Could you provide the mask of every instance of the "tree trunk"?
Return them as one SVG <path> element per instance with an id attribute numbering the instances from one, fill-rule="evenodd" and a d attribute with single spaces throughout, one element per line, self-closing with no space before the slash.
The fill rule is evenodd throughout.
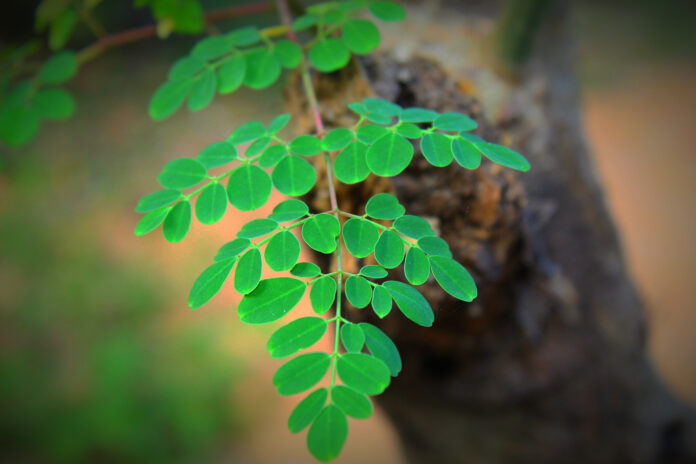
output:
<path id="1" fill-rule="evenodd" d="M 461 91 L 462 84 L 452 79 L 436 61 L 420 58 L 396 59 L 390 54 L 369 58 L 351 69 L 316 82 L 329 127 L 353 122 L 344 105 L 374 93 L 403 105 L 467 112 L 479 122 L 477 133 L 487 140 L 504 142 L 529 157 L 532 171 L 519 175 L 486 162 L 478 171 L 467 171 L 455 165 L 442 169 L 434 168 L 417 155 L 408 171 L 390 181 L 370 178 L 366 184 L 355 187 L 341 186 L 345 209 L 358 208 L 369 196 L 382 191 L 395 191 L 409 213 L 427 216 L 450 244 L 455 257 L 471 271 L 479 288 L 479 297 L 470 305 L 450 298 L 429 281 L 421 289 L 437 313 L 433 328 L 418 328 L 395 312 L 378 323 L 364 311 L 351 311 L 351 318 L 376 322 L 393 338 L 402 354 L 405 369 L 378 401 L 399 433 L 406 456 L 411 463 L 582 462 L 696 462 L 696 423 L 693 412 L 674 399 L 660 382 L 645 354 L 646 324 L 642 304 L 626 270 L 616 230 L 607 211 L 599 181 L 583 135 L 567 7 L 555 5 L 543 27 L 537 49 L 517 82 L 505 91 L 507 114 L 491 125 L 477 100 Z M 313 198 L 317 210 L 328 210 L 328 199 Z M 297 91 L 290 91 L 290 104 L 305 105 Z"/>

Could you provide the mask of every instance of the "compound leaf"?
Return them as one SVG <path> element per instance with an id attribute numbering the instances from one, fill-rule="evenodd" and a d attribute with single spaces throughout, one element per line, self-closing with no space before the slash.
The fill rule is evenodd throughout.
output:
<path id="1" fill-rule="evenodd" d="M 363 258 L 369 255 L 374 251 L 376 242 L 379 238 L 379 232 L 377 228 L 372 222 L 363 219 L 351 218 L 343 224 L 343 239 L 349 252 L 354 256 L 358 258 Z"/>
<path id="2" fill-rule="evenodd" d="M 306 283 L 297 279 L 286 277 L 279 277 L 262 280 L 252 292 L 244 296 L 238 306 L 238 312 L 242 322 L 250 324 L 262 324 L 275 321 L 283 317 L 299 303 L 306 290 Z M 239 266 L 235 276 L 239 276 Z"/>
<path id="3" fill-rule="evenodd" d="M 213 224 L 220 220 L 224 215 L 226 211 L 228 202 L 225 188 L 220 184 L 216 182 L 206 187 L 201 193 L 196 202 L 196 216 L 201 223 L 207 225 Z"/>
<path id="4" fill-rule="evenodd" d="M 267 264 L 273 271 L 280 272 L 292 269 L 299 260 L 300 252 L 300 243 L 292 232 L 288 231 L 282 231 L 275 235 L 268 243 L 266 247 L 264 256 Z"/>
<path id="5" fill-rule="evenodd" d="M 345 385 L 367 395 L 377 395 L 381 393 L 386 389 L 390 382 L 390 371 L 384 362 L 372 356 L 362 353 L 347 353 L 340 357 L 337 362 L 337 371 L 339 377 Z"/>
<path id="6" fill-rule="evenodd" d="M 328 325 L 325 319 L 318 317 L 302 317 L 291 322 L 275 331 L 271 336 L 267 344 L 267 348 L 272 358 L 277 359 L 287 357 L 312 346 L 322 338 L 327 329 Z"/>
<path id="7" fill-rule="evenodd" d="M 434 276 L 439 285 L 449 294 L 458 299 L 468 302 L 472 301 L 477 295 L 477 290 L 473 279 L 467 270 L 458 262 L 448 258 L 440 256 L 431 256 L 430 259 L 431 268 Z"/>
<path id="8" fill-rule="evenodd" d="M 279 394 L 286 396 L 297 394 L 307 390 L 315 385 L 325 376 L 329 369 L 331 362 L 330 356 L 326 353 L 320 352 L 299 355 L 286 363 L 277 370 L 273 378 L 273 382 L 277 389 Z"/>
<path id="9" fill-rule="evenodd" d="M 371 354 L 385 363 L 390 370 L 391 376 L 396 377 L 400 372 L 402 368 L 402 361 L 400 355 L 396 346 L 390 338 L 382 331 L 374 325 L 367 323 L 360 323 L 359 325 L 362 329 L 365 335 L 367 347 Z"/>
<path id="10" fill-rule="evenodd" d="M 241 294 L 248 294 L 257 288 L 261 279 L 262 269 L 262 261 L 261 252 L 256 248 L 251 248 L 241 256 L 235 273 L 234 286 L 235 290 Z M 242 306 L 240 302 L 239 310 L 241 316 Z"/>
<path id="11" fill-rule="evenodd" d="M 256 209 L 262 206 L 270 197 L 272 185 L 271 178 L 264 170 L 257 166 L 250 164 L 245 164 L 236 169 L 230 176 L 227 188 L 227 192 L 230 203 L 237 209 L 241 211 L 248 211 Z"/>
<path id="12" fill-rule="evenodd" d="M 216 263 L 204 270 L 195 282 L 189 294 L 188 303 L 192 309 L 196 309 L 202 306 L 218 293 L 231 272 L 235 264 L 234 259 Z"/>
<path id="13" fill-rule="evenodd" d="M 426 327 L 430 327 L 434 320 L 434 315 L 432 309 L 427 301 L 420 292 L 409 285 L 398 281 L 386 281 L 383 285 L 390 293 L 397 306 L 406 317 L 419 325 Z"/>

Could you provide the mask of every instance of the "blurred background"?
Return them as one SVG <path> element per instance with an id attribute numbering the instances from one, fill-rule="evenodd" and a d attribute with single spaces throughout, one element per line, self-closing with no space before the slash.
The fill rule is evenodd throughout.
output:
<path id="1" fill-rule="evenodd" d="M 243 91 L 216 99 L 208 109 L 195 115 L 183 110 L 160 124 L 147 117 L 147 102 L 174 60 L 188 51 L 196 38 L 176 35 L 166 41 L 153 39 L 112 51 L 85 65 L 69 86 L 78 101 L 77 116 L 66 122 L 45 124 L 37 140 L 21 148 L 0 147 L 0 455 L 1 462 L 220 462 L 253 463 L 311 462 L 302 436 L 291 436 L 284 423 L 296 400 L 277 396 L 270 380 L 279 363 L 268 358 L 264 347 L 272 328 L 242 327 L 234 310 L 239 297 L 227 288 L 202 310 L 190 311 L 186 303 L 190 286 L 221 244 L 229 240 L 252 214 L 231 214 L 215 226 L 195 224 L 183 244 L 167 244 L 158 232 L 138 239 L 132 233 L 139 216 L 132 211 L 139 197 L 154 190 L 156 174 L 169 159 L 193 155 L 250 118 L 268 122 L 283 104 L 282 84 L 262 93 Z M 607 201 L 620 230 L 630 269 L 645 301 L 650 322 L 648 350 L 665 382 L 677 396 L 696 405 L 696 217 L 696 85 L 696 6 L 687 0 L 594 1 L 574 2 L 574 24 L 578 45 L 577 71 L 582 85 L 586 135 L 605 186 Z M 339 462 L 374 462 L 399 463 L 404 462 L 388 422 L 379 414 L 369 421 L 352 421 L 349 439 Z M 4 5 L 0 21 L 0 46 L 24 42 L 33 35 L 35 0 Z M 415 37 L 433 37 L 467 49 L 472 37 L 440 29 L 437 2 L 415 2 L 408 10 L 422 28 L 410 28 Z M 148 10 L 133 10 L 130 2 L 104 0 L 96 11 L 110 32 L 153 22 Z M 402 25 L 382 27 L 386 47 L 398 42 Z M 250 18 L 260 26 L 277 22 L 271 13 Z M 90 41 L 89 31 L 76 29 L 76 48 Z M 446 64 L 454 75 L 461 72 L 457 56 Z M 206 10 L 234 2 L 203 1 Z M 221 29 L 246 23 L 244 19 L 219 24 Z M 309 311 L 305 305 L 294 316 Z"/>

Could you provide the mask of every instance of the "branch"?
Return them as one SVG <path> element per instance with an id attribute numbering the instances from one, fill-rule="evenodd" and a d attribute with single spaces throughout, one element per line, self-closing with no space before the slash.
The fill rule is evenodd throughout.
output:
<path id="1" fill-rule="evenodd" d="M 78 60 L 80 64 L 90 61 L 107 50 L 115 47 L 125 45 L 156 36 L 158 27 L 154 24 L 144 26 L 105 36 L 92 44 L 84 48 L 78 55 Z M 275 7 L 274 2 L 270 1 L 262 2 L 230 7 L 212 11 L 205 13 L 204 17 L 205 23 L 210 23 L 272 11 Z"/>

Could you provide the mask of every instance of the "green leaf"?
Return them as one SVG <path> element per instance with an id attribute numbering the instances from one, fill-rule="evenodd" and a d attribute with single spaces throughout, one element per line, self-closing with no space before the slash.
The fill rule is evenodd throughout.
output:
<path id="1" fill-rule="evenodd" d="M 240 254 L 248 249 L 252 244 L 251 240 L 242 238 L 237 238 L 227 243 L 220 248 L 214 258 L 215 262 L 219 262 L 227 260 L 236 258 Z"/>
<path id="2" fill-rule="evenodd" d="M 281 40 L 276 42 L 273 49 L 275 56 L 279 63 L 284 67 L 288 69 L 294 69 L 299 65 L 302 59 L 302 50 L 295 42 L 288 40 Z"/>
<path id="3" fill-rule="evenodd" d="M 290 114 L 285 113 L 280 115 L 276 117 L 269 123 L 268 130 L 268 134 L 274 134 L 280 131 L 287 125 L 291 118 Z"/>
<path id="4" fill-rule="evenodd" d="M 269 144 L 272 140 L 272 138 L 268 136 L 264 136 L 256 140 L 248 146 L 245 152 L 245 157 L 251 157 L 259 153 L 265 149 Z"/>
<path id="5" fill-rule="evenodd" d="M 134 210 L 139 213 L 146 213 L 171 204 L 173 203 L 182 197 L 182 193 L 178 190 L 171 189 L 163 190 L 147 195 L 140 200 Z"/>
<path id="6" fill-rule="evenodd" d="M 201 40 L 195 45 L 191 52 L 191 56 L 194 58 L 205 61 L 219 58 L 235 50 L 234 43 L 231 41 L 229 36 L 219 35 L 207 37 Z"/>
<path id="7" fill-rule="evenodd" d="M 253 89 L 258 90 L 267 88 L 277 80 L 281 73 L 281 66 L 274 54 L 269 50 L 263 49 L 250 52 L 246 55 L 246 72 L 244 78 L 244 84 Z"/>
<path id="8" fill-rule="evenodd" d="M 303 392 L 314 386 L 325 376 L 329 369 L 331 362 L 330 356 L 326 353 L 316 352 L 318 353 L 309 353 L 300 355 L 281 366 L 273 377 L 273 382 L 277 389 L 280 395 L 288 396 Z"/>
<path id="9" fill-rule="evenodd" d="M 161 120 L 166 118 L 173 114 L 182 104 L 188 95 L 192 85 L 192 80 L 181 80 L 179 81 L 169 81 L 163 84 L 157 89 L 149 103 L 149 111 L 150 117 L 154 120 Z"/>
<path id="10" fill-rule="evenodd" d="M 67 8 L 62 11 L 50 26 L 49 37 L 49 47 L 53 50 L 58 50 L 64 47 L 70 38 L 77 20 L 77 13 L 74 8 Z"/>
<path id="11" fill-rule="evenodd" d="M 247 61 L 244 55 L 234 55 L 226 60 L 217 70 L 217 89 L 220 94 L 228 94 L 238 89 L 241 85 L 243 83 L 247 68 Z"/>
<path id="12" fill-rule="evenodd" d="M 371 303 L 373 309 L 375 313 L 378 317 L 382 318 L 389 314 L 391 310 L 392 306 L 392 300 L 391 296 L 387 290 L 381 286 L 378 286 L 373 289 L 373 295 Z"/>
<path id="13" fill-rule="evenodd" d="M 289 323 L 275 331 L 271 336 L 267 344 L 267 348 L 272 358 L 277 359 L 287 357 L 312 346 L 320 340 L 326 332 L 328 325 L 325 319 L 318 317 L 303 317 Z"/>
<path id="14" fill-rule="evenodd" d="M 333 72 L 346 66 L 350 59 L 350 51 L 341 39 L 333 38 L 330 38 L 319 41 L 313 45 L 309 52 L 309 60 L 316 69 L 322 72 Z"/>
<path id="15" fill-rule="evenodd" d="M 358 258 L 363 258 L 371 254 L 374 250 L 379 236 L 379 232 L 377 228 L 372 222 L 363 219 L 351 218 L 343 224 L 343 238 L 349 252 L 354 256 Z"/>
<path id="16" fill-rule="evenodd" d="M 408 123 L 403 123 L 396 126 L 396 133 L 406 138 L 413 139 L 420 139 L 423 135 L 423 131 L 419 127 L 414 124 Z"/>
<path id="17" fill-rule="evenodd" d="M 262 261 L 261 252 L 256 248 L 251 248 L 241 256 L 235 273 L 234 286 L 235 290 L 241 294 L 249 294 L 259 287 L 262 273 Z M 238 310 L 242 317 L 242 304 L 240 303 Z M 242 322 L 246 322 L 243 316 Z"/>
<path id="18" fill-rule="evenodd" d="M 238 312 L 242 321 L 249 324 L 262 324 L 276 321 L 284 316 L 298 304 L 306 290 L 306 283 L 297 279 L 286 277 L 279 277 L 262 280 L 252 292 L 244 296 L 238 307 Z M 239 275 L 239 267 L 235 276 Z"/>
<path id="19" fill-rule="evenodd" d="M 372 405 L 368 397 L 350 388 L 341 385 L 333 387 L 331 394 L 331 401 L 343 411 L 348 416 L 358 419 L 367 419 L 372 415 L 373 411 Z"/>
<path id="20" fill-rule="evenodd" d="M 313 26 L 317 23 L 318 19 L 317 15 L 306 15 L 308 14 L 297 17 L 292 24 L 292 29 L 295 31 L 301 31 L 309 28 Z"/>
<path id="21" fill-rule="evenodd" d="M 405 276 L 409 283 L 416 285 L 421 285 L 427 281 L 430 273 L 430 265 L 427 257 L 423 251 L 415 247 L 411 247 L 406 255 L 404 266 L 404 270 Z"/>
<path id="22" fill-rule="evenodd" d="M 188 106 L 190 110 L 195 112 L 204 108 L 210 104 L 215 94 L 217 86 L 215 72 L 211 69 L 206 69 L 194 82 L 189 93 L 188 100 Z"/>
<path id="23" fill-rule="evenodd" d="M 231 41 L 237 46 L 247 46 L 255 44 L 261 42 L 262 38 L 259 33 L 257 26 L 245 26 L 229 33 L 228 35 Z"/>
<path id="24" fill-rule="evenodd" d="M 385 277 L 389 274 L 383 267 L 375 265 L 365 265 L 358 273 L 363 276 L 375 279 L 380 279 Z"/>
<path id="25" fill-rule="evenodd" d="M 322 462 L 327 462 L 336 458 L 341 452 L 346 440 L 348 432 L 348 425 L 347 420 L 343 412 L 336 406 L 332 405 L 328 405 L 321 412 L 310 428 L 307 437 L 307 446 L 312 455 L 318 460 Z"/>
<path id="26" fill-rule="evenodd" d="M 309 278 L 318 276 L 321 274 L 321 270 L 316 264 L 308 262 L 300 262 L 295 265 L 290 271 L 292 275 L 302 278 Z"/>
<path id="27" fill-rule="evenodd" d="M 453 154 L 451 148 L 451 142 L 450 138 L 443 134 L 439 133 L 427 133 L 422 138 L 420 144 L 421 151 L 428 162 L 437 167 L 444 167 L 450 165 L 453 159 Z"/>
<path id="28" fill-rule="evenodd" d="M 400 112 L 399 117 L 400 121 L 410 123 L 422 123 L 431 122 L 439 116 L 439 113 L 428 109 L 414 107 L 404 109 Z"/>
<path id="29" fill-rule="evenodd" d="M 356 54 L 362 55 L 370 53 L 378 47 L 380 42 L 380 34 L 378 29 L 371 21 L 362 19 L 354 19 L 344 23 L 342 35 L 345 43 L 349 50 Z"/>
<path id="30" fill-rule="evenodd" d="M 77 73 L 78 67 L 77 55 L 71 51 L 63 51 L 55 54 L 44 63 L 40 69 L 37 76 L 38 82 L 45 84 L 58 84 L 66 82 L 72 78 Z"/>
<path id="31" fill-rule="evenodd" d="M 356 324 L 350 323 L 349 322 L 342 325 L 340 331 L 340 336 L 343 346 L 347 352 L 360 352 L 365 342 L 365 337 L 360 327 Z"/>
<path id="32" fill-rule="evenodd" d="M 146 234 L 154 230 L 162 223 L 169 212 L 170 208 L 163 208 L 152 212 L 142 217 L 136 226 L 135 231 L 135 236 L 141 236 Z"/>
<path id="33" fill-rule="evenodd" d="M 196 309 L 202 306 L 218 293 L 231 272 L 235 264 L 234 259 L 216 263 L 208 267 L 198 278 L 195 282 L 189 294 L 188 303 L 192 309 Z"/>
<path id="34" fill-rule="evenodd" d="M 396 346 L 390 338 L 382 331 L 374 325 L 367 323 L 360 323 L 359 325 L 362 329 L 366 338 L 366 344 L 368 349 L 372 355 L 381 360 L 386 364 L 390 371 L 391 377 L 396 377 L 400 372 L 402 368 L 402 361 L 400 355 Z"/>
<path id="35" fill-rule="evenodd" d="M 365 207 L 367 215 L 375 219 L 392 220 L 399 218 L 405 214 L 405 209 L 399 202 L 397 198 L 390 194 L 386 193 L 379 193 L 369 199 Z"/>
<path id="36" fill-rule="evenodd" d="M 460 137 L 456 137 L 452 139 L 451 148 L 453 155 L 458 164 L 467 169 L 473 170 L 478 168 L 481 163 L 481 152 L 475 145 Z"/>
<path id="37" fill-rule="evenodd" d="M 354 141 L 349 144 L 336 158 L 334 164 L 334 172 L 338 180 L 346 184 L 354 184 L 365 180 L 368 176 L 370 172 L 366 162 L 366 158 L 367 146 L 360 142 Z"/>
<path id="38" fill-rule="evenodd" d="M 453 131 L 460 132 L 473 130 L 477 128 L 477 123 L 466 115 L 454 112 L 440 114 L 433 122 L 433 128 L 445 131 Z"/>
<path id="39" fill-rule="evenodd" d="M 448 258 L 440 256 L 431 256 L 429 259 L 434 277 L 438 283 L 446 292 L 454 297 L 463 301 L 469 302 L 476 298 L 477 294 L 476 286 L 469 272 L 458 262 Z"/>
<path id="40" fill-rule="evenodd" d="M 40 125 L 40 120 L 36 112 L 31 109 L 24 106 L 20 106 L 10 105 L 5 103 L 0 109 L 0 139 L 11 146 L 19 146 L 31 140 L 35 136 L 39 129 Z"/>
<path id="41" fill-rule="evenodd" d="M 314 136 L 310 135 L 301 135 L 296 137 L 290 142 L 289 147 L 290 151 L 299 155 L 306 156 L 310 156 L 318 154 L 322 151 L 322 145 L 321 140 Z"/>
<path id="42" fill-rule="evenodd" d="M 373 124 L 365 124 L 359 128 L 356 132 L 356 136 L 360 142 L 362 142 L 368 145 L 371 145 L 381 138 L 389 134 L 389 131 L 385 127 Z"/>
<path id="43" fill-rule="evenodd" d="M 362 353 L 347 353 L 340 357 L 337 362 L 337 371 L 339 377 L 345 385 L 367 395 L 377 395 L 383 392 L 388 386 L 390 382 L 390 371 L 384 362 L 372 356 Z"/>
<path id="44" fill-rule="evenodd" d="M 374 16 L 385 22 L 396 22 L 403 21 L 406 16 L 406 10 L 399 4 L 392 1 L 374 1 L 369 4 L 369 9 Z"/>
<path id="45" fill-rule="evenodd" d="M 367 110 L 361 102 L 354 102 L 349 104 L 348 103 L 348 108 L 355 112 L 356 113 L 362 116 L 366 114 Z"/>
<path id="46" fill-rule="evenodd" d="M 401 233 L 410 238 L 419 239 L 426 236 L 435 236 L 436 234 L 426 219 L 417 216 L 409 215 L 404 215 L 396 220 L 393 225 L 396 230 Z"/>
<path id="47" fill-rule="evenodd" d="M 346 280 L 345 289 L 347 299 L 351 304 L 357 308 L 364 308 L 370 303 L 372 296 L 372 290 L 370 284 L 365 278 L 358 276 L 351 276 Z"/>
<path id="48" fill-rule="evenodd" d="M 528 171 L 530 169 L 530 165 L 524 156 L 509 148 L 504 146 L 484 142 L 484 143 L 475 144 L 489 160 L 506 167 L 524 172 Z"/>
<path id="49" fill-rule="evenodd" d="M 402 172 L 410 163 L 413 156 L 413 146 L 404 138 L 397 134 L 391 133 L 382 137 L 369 147 L 366 154 L 366 159 L 369 169 L 378 176 L 387 177 L 395 176 Z"/>
<path id="50" fill-rule="evenodd" d="M 363 103 L 368 112 L 378 114 L 389 117 L 396 116 L 401 113 L 402 107 L 392 102 L 379 98 L 368 98 L 363 99 Z"/>
<path id="51" fill-rule="evenodd" d="M 288 427 L 291 433 L 297 433 L 303 430 L 311 424 L 319 415 L 323 409 L 328 397 L 328 388 L 319 388 L 310 394 L 294 408 L 288 420 Z"/>
<path id="52" fill-rule="evenodd" d="M 266 135 L 266 129 L 260 121 L 250 121 L 240 126 L 232 133 L 228 139 L 229 142 L 235 145 L 246 143 Z"/>
<path id="53" fill-rule="evenodd" d="M 158 182 L 165 188 L 181 190 L 195 186 L 205 179 L 207 174 L 203 164 L 196 160 L 188 158 L 182 158 L 171 161 L 167 164 L 157 178 Z"/>
<path id="54" fill-rule="evenodd" d="M 292 269 L 299 260 L 300 252 L 300 243 L 291 231 L 282 231 L 273 237 L 268 243 L 264 254 L 266 262 L 272 270 L 277 272 L 286 271 Z"/>
<path id="55" fill-rule="evenodd" d="M 278 191 L 288 196 L 300 196 L 305 194 L 311 190 L 316 181 L 316 172 L 313 166 L 303 158 L 295 155 L 291 155 L 282 159 L 274 169 L 272 175 L 273 184 Z"/>
<path id="56" fill-rule="evenodd" d="M 374 254 L 376 259 L 379 264 L 388 269 L 395 268 L 403 261 L 405 252 L 404 244 L 402 238 L 395 232 L 391 230 L 385 230 L 382 233 L 376 245 Z"/>
<path id="57" fill-rule="evenodd" d="M 224 187 L 220 184 L 216 182 L 211 184 L 202 191 L 196 202 L 196 216 L 199 222 L 206 225 L 210 225 L 219 221 L 225 214 L 227 207 L 227 195 Z"/>
<path id="58" fill-rule="evenodd" d="M 259 166 L 263 168 L 269 168 L 275 166 L 286 154 L 287 149 L 285 145 L 272 145 L 266 149 L 258 161 Z"/>
<path id="59" fill-rule="evenodd" d="M 69 118 L 75 113 L 75 102 L 72 96 L 66 90 L 59 88 L 40 89 L 34 96 L 31 102 L 31 109 L 41 118 L 51 120 L 64 120 Z"/>
<path id="60" fill-rule="evenodd" d="M 238 160 L 237 151 L 234 145 L 226 141 L 211 144 L 199 152 L 196 159 L 207 169 L 213 169 L 224 165 L 237 159 Z"/>
<path id="61" fill-rule="evenodd" d="M 431 327 L 434 320 L 434 315 L 432 309 L 427 301 L 420 292 L 409 285 L 398 281 L 387 281 L 382 285 L 388 290 L 398 307 L 405 316 L 417 324 L 426 327 Z"/>
<path id="62" fill-rule="evenodd" d="M 190 56 L 186 56 L 176 61 L 168 73 L 168 79 L 172 81 L 188 79 L 194 76 L 206 67 L 206 62 L 202 60 Z"/>
<path id="63" fill-rule="evenodd" d="M 336 128 L 327 133 L 322 140 L 322 148 L 327 151 L 336 151 L 345 148 L 353 140 L 354 136 L 353 132 L 345 128 Z"/>
<path id="64" fill-rule="evenodd" d="M 387 116 L 377 113 L 366 113 L 365 118 L 369 121 L 378 124 L 386 125 L 391 124 L 393 122 L 391 117 Z"/>
<path id="65" fill-rule="evenodd" d="M 433 236 L 427 236 L 417 240 L 418 247 L 429 255 L 446 257 L 447 258 L 452 258 L 452 254 L 446 241 L 439 237 Z"/>
<path id="66" fill-rule="evenodd" d="M 302 218 L 308 214 L 309 210 L 308 206 L 303 201 L 296 199 L 289 199 L 280 203 L 274 208 L 272 214 L 268 217 L 278 222 L 284 222 L 293 221 Z"/>
<path id="67" fill-rule="evenodd" d="M 337 285 L 335 279 L 329 276 L 325 276 L 316 280 L 313 284 L 310 293 L 310 300 L 313 308 L 316 314 L 321 315 L 327 312 L 335 301 L 337 290 Z"/>
<path id="68" fill-rule="evenodd" d="M 236 169 L 230 176 L 227 188 L 227 192 L 230 203 L 237 209 L 241 211 L 250 211 L 258 208 L 264 205 L 271 195 L 272 184 L 270 176 L 262 169 L 257 166 L 250 164 L 246 164 Z"/>
<path id="69" fill-rule="evenodd" d="M 336 238 L 340 232 L 340 226 L 337 219 L 331 215 L 324 213 L 315 216 L 308 220 L 302 227 L 302 235 L 303 239 L 308 246 L 316 251 L 326 254 L 332 253 L 336 248 Z"/>
<path id="70" fill-rule="evenodd" d="M 279 228 L 279 224 L 275 220 L 264 218 L 256 219 L 249 222 L 244 225 L 237 235 L 238 238 L 245 238 L 250 239 L 269 234 L 275 231 Z"/>
<path id="71" fill-rule="evenodd" d="M 163 234 L 165 239 L 170 242 L 177 243 L 184 239 L 189 230 L 191 222 L 191 203 L 187 200 L 183 200 L 176 204 L 169 212 L 164 221 L 163 228 Z"/>

